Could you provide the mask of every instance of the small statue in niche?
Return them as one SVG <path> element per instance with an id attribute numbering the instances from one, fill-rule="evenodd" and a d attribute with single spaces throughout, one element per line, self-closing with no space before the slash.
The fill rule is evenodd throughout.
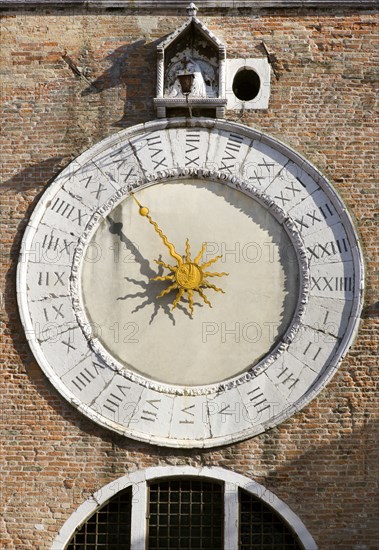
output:
<path id="1" fill-rule="evenodd" d="M 178 76 L 182 74 L 191 74 L 193 77 L 191 89 L 188 97 L 216 97 L 216 92 L 214 89 L 215 79 L 214 70 L 210 65 L 205 67 L 205 61 L 197 60 L 187 57 L 181 61 L 173 63 L 168 69 L 166 95 L 168 97 L 177 97 L 175 98 L 185 97 Z"/>

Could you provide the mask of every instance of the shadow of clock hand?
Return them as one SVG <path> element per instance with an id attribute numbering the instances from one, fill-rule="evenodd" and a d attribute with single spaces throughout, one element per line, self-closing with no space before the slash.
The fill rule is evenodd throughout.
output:
<path id="1" fill-rule="evenodd" d="M 136 298 L 141 298 L 146 299 L 132 310 L 132 313 L 136 313 L 145 307 L 150 304 L 154 304 L 154 310 L 150 319 L 149 324 L 151 324 L 156 316 L 160 308 L 163 308 L 164 312 L 170 319 L 174 325 L 176 324 L 170 306 L 168 297 L 163 299 L 160 303 L 157 303 L 156 296 L 161 290 L 163 286 L 153 282 L 140 281 L 126 276 L 124 279 L 143 288 L 143 291 L 134 293 L 127 294 L 124 296 L 116 298 L 119 300 L 124 300 Z M 152 286 L 154 290 L 151 289 Z"/>
<path id="2" fill-rule="evenodd" d="M 148 283 L 128 277 L 123 277 L 128 281 L 142 287 L 144 291 L 129 294 L 117 298 L 117 300 L 124 300 L 136 298 L 147 298 L 144 302 L 136 306 L 131 313 L 135 313 L 142 309 L 151 302 L 148 296 L 147 297 L 149 286 L 154 284 L 154 288 L 159 287 L 153 291 L 159 293 L 166 286 L 151 282 Z M 154 302 L 154 305 L 162 307 L 174 325 L 176 324 L 174 316 L 172 312 L 172 297 L 169 296 L 160 298 L 161 302 L 159 305 Z M 184 306 L 179 303 L 175 309 L 182 311 L 184 315 L 190 317 L 187 307 Z M 156 316 L 159 310 L 159 307 L 155 307 L 149 323 L 150 325 Z M 160 275 L 163 271 L 160 267 L 157 275 Z M 194 306 L 204 307 L 200 304 L 194 304 Z"/>
<path id="3" fill-rule="evenodd" d="M 119 237 L 120 241 L 125 245 L 126 249 L 130 251 L 133 256 L 135 261 L 140 264 L 140 270 L 141 274 L 149 278 L 153 277 L 157 274 L 151 269 L 149 261 L 142 256 L 138 249 L 135 245 L 122 231 L 123 223 L 119 222 L 115 222 L 110 216 L 107 216 L 107 221 L 109 225 L 109 229 L 110 233 Z"/>
<path id="4" fill-rule="evenodd" d="M 133 309 L 132 313 L 135 313 L 144 308 L 150 305 L 154 305 L 154 310 L 148 324 L 152 323 L 161 308 L 175 326 L 175 319 L 169 304 L 170 298 L 166 296 L 157 300 L 156 297 L 165 287 L 161 282 L 138 280 L 125 276 L 124 279 L 143 288 L 140 292 L 126 294 L 117 298 L 117 300 L 124 300 L 140 298 L 145 300 Z M 157 272 L 150 267 L 150 262 L 144 258 L 135 245 L 122 231 L 123 223 L 114 221 L 109 215 L 107 218 L 110 233 L 118 236 L 120 240 L 131 253 L 136 263 L 140 264 L 140 274 L 150 279 L 158 275 L 162 275 L 163 270 L 160 265 Z"/>

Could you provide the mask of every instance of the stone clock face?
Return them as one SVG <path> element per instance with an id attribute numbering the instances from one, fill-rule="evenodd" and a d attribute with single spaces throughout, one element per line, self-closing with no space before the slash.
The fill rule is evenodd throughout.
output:
<path id="1" fill-rule="evenodd" d="M 44 372 L 66 399 L 94 421 L 126 436 L 167 446 L 208 447 L 251 437 L 281 422 L 309 402 L 319 392 L 335 372 L 354 335 L 361 306 L 363 280 L 361 256 L 352 224 L 339 198 L 321 174 L 304 159 L 278 141 L 245 127 L 223 121 L 196 119 L 188 128 L 184 119 L 173 119 L 131 128 L 101 142 L 68 166 L 48 189 L 35 209 L 25 234 L 18 272 L 18 293 L 21 316 L 31 348 Z"/>
<path id="2" fill-rule="evenodd" d="M 200 263 L 210 261 L 215 254 L 223 256 L 207 269 L 208 273 L 228 272 L 228 276 L 210 276 L 208 281 L 225 292 L 217 292 L 211 287 L 203 287 L 203 292 L 211 307 L 195 292 L 193 315 L 188 310 L 188 297 L 172 310 L 172 304 L 176 294 L 175 290 L 158 300 L 156 296 L 169 285 L 163 281 L 150 282 L 149 279 L 163 272 L 152 260 L 159 257 L 168 265 L 172 259 L 159 237 L 145 218 L 139 217 L 137 205 L 130 196 L 121 201 L 96 227 L 88 243 L 87 255 L 96 254 L 96 262 L 83 260 L 80 282 L 82 300 L 89 324 L 98 328 L 98 338 L 104 349 L 124 367 L 157 381 L 178 385 L 202 386 L 224 381 L 245 372 L 267 354 L 283 335 L 293 319 L 298 299 L 300 281 L 295 250 L 287 233 L 269 210 L 247 195 L 220 182 L 207 179 L 190 179 L 184 178 L 150 186 L 134 194 L 141 203 L 149 205 L 150 211 L 175 243 L 177 250 L 184 254 L 187 236 L 195 255 L 207 241 Z"/>

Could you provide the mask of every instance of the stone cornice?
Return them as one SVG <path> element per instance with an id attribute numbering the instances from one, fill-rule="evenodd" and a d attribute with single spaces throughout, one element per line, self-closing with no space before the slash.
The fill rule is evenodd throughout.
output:
<path id="1" fill-rule="evenodd" d="M 220 0 L 203 0 L 197 4 L 200 9 L 208 8 L 215 9 L 248 8 L 252 9 L 271 8 L 285 9 L 294 8 L 336 8 L 345 9 L 349 8 L 360 9 L 371 9 L 379 7 L 379 0 Z M 75 6 L 87 8 L 119 8 L 155 10 L 174 10 L 183 9 L 188 5 L 188 0 L 161 0 L 158 2 L 154 0 L 58 0 L 0 0 L 0 8 L 17 7 L 42 7 L 47 6 L 57 8 L 62 8 L 70 6 Z"/>

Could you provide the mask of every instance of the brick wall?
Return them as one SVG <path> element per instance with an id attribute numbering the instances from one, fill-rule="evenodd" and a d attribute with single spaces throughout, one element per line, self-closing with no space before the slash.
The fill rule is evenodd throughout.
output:
<path id="1" fill-rule="evenodd" d="M 267 111 L 227 112 L 227 118 L 267 131 L 301 152 L 322 171 L 336 187 L 350 211 L 361 239 L 366 265 L 366 298 L 359 335 L 335 378 L 310 405 L 282 425 L 254 439 L 210 451 L 169 450 L 140 443 L 107 432 L 80 415 L 51 386 L 36 363 L 26 343 L 16 306 L 15 275 L 20 241 L 29 216 L 46 186 L 67 163 L 96 142 L 120 129 L 155 118 L 152 99 L 155 94 L 155 50 L 157 41 L 175 29 L 184 20 L 182 15 L 121 10 L 86 12 L 83 8 L 48 9 L 3 11 L 1 60 L 3 77 L 1 90 L 2 118 L 1 264 L 0 281 L 2 295 L 0 360 L 3 366 L 3 473 L 1 500 L 4 510 L 0 524 L 1 548 L 47 548 L 66 519 L 93 491 L 130 470 L 163 464 L 218 465 L 252 477 L 278 495 L 301 517 L 321 549 L 362 550 L 377 548 L 378 533 L 375 519 L 376 462 L 378 405 L 375 390 L 378 343 L 378 241 L 376 219 L 378 199 L 375 183 L 378 159 L 378 136 L 375 70 L 378 66 L 377 15 L 369 11 L 337 10 L 239 10 L 199 12 L 198 16 L 227 46 L 227 57 L 251 57 L 264 55 L 260 45 L 263 39 L 277 58 L 278 80 L 273 79 L 270 107 Z M 80 67 L 93 87 L 74 73 L 62 56 L 66 54 Z"/>

